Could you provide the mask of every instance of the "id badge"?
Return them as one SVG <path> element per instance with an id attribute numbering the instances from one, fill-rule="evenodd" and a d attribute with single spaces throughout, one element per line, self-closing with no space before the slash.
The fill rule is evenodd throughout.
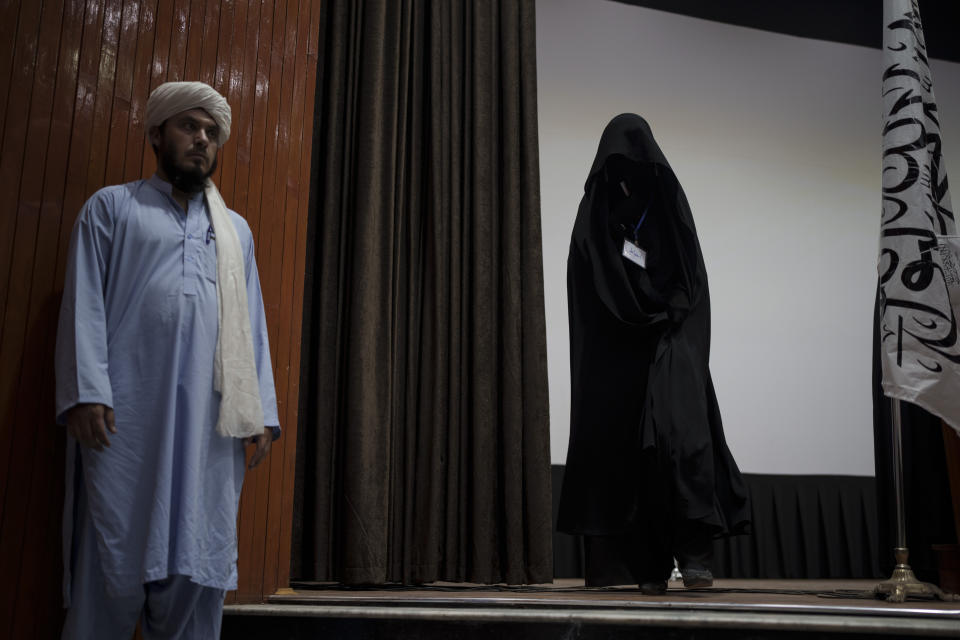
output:
<path id="1" fill-rule="evenodd" d="M 625 258 L 636 264 L 642 268 L 646 268 L 646 252 L 642 249 L 630 241 L 625 238 L 622 254 Z"/>

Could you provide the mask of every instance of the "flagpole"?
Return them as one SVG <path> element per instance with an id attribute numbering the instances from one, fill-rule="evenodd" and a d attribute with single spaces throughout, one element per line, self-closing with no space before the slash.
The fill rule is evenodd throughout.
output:
<path id="1" fill-rule="evenodd" d="M 888 602 L 905 602 L 908 597 L 936 598 L 942 600 L 960 600 L 960 595 L 948 594 L 935 585 L 922 582 L 917 579 L 908 563 L 909 553 L 906 543 L 906 524 L 903 473 L 901 422 L 901 413 L 900 400 L 890 399 L 891 406 L 892 456 L 895 503 L 897 524 L 896 545 L 894 552 L 896 563 L 890 579 L 877 585 L 873 592 L 876 598 L 885 597 Z"/>
<path id="2" fill-rule="evenodd" d="M 907 563 L 907 558 L 909 554 L 906 542 L 905 507 L 903 472 L 902 437 L 902 422 L 900 401 L 896 399 L 891 399 L 891 421 L 893 445 L 892 450 L 893 473 L 895 492 L 895 501 L 897 525 L 895 556 L 899 550 L 903 550 L 904 556 L 902 563 L 909 570 Z M 898 565 L 901 563 L 898 557 Z"/>

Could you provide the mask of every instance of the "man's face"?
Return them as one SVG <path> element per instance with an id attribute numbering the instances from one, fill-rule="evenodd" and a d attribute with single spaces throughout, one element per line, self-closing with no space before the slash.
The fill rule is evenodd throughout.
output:
<path id="1" fill-rule="evenodd" d="M 216 170 L 218 145 L 219 127 L 204 109 L 192 109 L 172 116 L 160 127 L 156 127 L 150 131 L 150 141 L 157 149 L 158 161 L 165 176 L 176 188 L 185 193 L 191 194 L 202 190 L 205 180 Z"/>

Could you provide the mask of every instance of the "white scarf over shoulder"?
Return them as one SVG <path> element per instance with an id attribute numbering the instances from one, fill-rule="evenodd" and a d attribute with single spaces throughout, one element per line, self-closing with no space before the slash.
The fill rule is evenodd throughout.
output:
<path id="1" fill-rule="evenodd" d="M 205 194 L 216 239 L 217 259 L 218 333 L 214 365 L 214 387 L 221 395 L 219 417 L 216 427 L 217 433 L 226 437 L 244 438 L 264 433 L 264 425 L 246 291 L 246 273 L 240 240 L 224 201 L 212 180 L 207 180 Z M 156 87 L 147 101 L 146 126 L 148 131 L 173 116 L 184 111 L 199 108 L 207 112 L 219 127 L 218 146 L 222 146 L 229 138 L 231 122 L 231 109 L 225 98 L 207 84 L 199 82 L 169 82 Z"/>

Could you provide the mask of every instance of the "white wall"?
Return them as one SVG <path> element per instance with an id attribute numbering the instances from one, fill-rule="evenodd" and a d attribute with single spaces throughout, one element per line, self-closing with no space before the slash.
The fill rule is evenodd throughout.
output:
<path id="1" fill-rule="evenodd" d="M 565 271 L 570 234 L 585 179 L 604 125 L 619 112 L 635 112 L 646 118 L 685 190 L 691 204 L 710 279 L 713 323 L 711 365 L 730 446 L 742 470 L 755 473 L 872 475 L 871 333 L 880 209 L 880 51 L 741 28 L 602 0 L 537 0 L 537 36 L 540 161 L 553 463 L 564 463 L 569 431 L 569 369 Z M 960 172 L 960 64 L 933 61 L 934 85 L 940 108 L 947 167 Z"/>

